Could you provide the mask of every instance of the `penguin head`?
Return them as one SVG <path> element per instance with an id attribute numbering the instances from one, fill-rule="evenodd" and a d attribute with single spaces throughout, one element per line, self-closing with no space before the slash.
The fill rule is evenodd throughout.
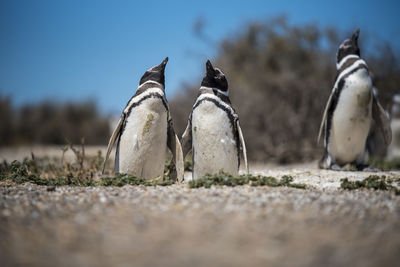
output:
<path id="1" fill-rule="evenodd" d="M 210 60 L 207 60 L 206 65 L 206 74 L 203 79 L 201 85 L 201 86 L 219 89 L 221 91 L 227 93 L 228 91 L 228 83 L 224 73 L 219 69 L 218 68 L 214 68 L 211 63 Z"/>
<path id="2" fill-rule="evenodd" d="M 355 31 L 350 39 L 346 39 L 340 46 L 337 55 L 337 63 L 338 63 L 345 57 L 349 55 L 355 55 L 360 56 L 360 50 L 358 44 L 359 33 L 360 31 L 359 29 L 355 29 L 357 30 Z"/>
<path id="3" fill-rule="evenodd" d="M 148 81 L 152 81 L 157 82 L 161 84 L 165 87 L 165 78 L 164 73 L 166 65 L 168 61 L 168 57 L 166 57 L 162 62 L 162 63 L 151 68 L 145 72 L 140 81 L 139 86 Z"/>

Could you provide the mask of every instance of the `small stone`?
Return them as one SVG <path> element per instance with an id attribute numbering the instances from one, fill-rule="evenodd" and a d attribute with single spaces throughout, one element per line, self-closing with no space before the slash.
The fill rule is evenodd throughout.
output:
<path id="1" fill-rule="evenodd" d="M 52 192 L 56 190 L 56 187 L 54 186 L 48 186 L 47 189 L 48 192 Z"/>

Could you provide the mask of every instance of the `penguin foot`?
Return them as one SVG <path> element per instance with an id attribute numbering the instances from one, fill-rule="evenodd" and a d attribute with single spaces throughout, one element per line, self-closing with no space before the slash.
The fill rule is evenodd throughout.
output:
<path id="1" fill-rule="evenodd" d="M 336 164 L 332 164 L 334 165 L 330 166 L 330 169 L 336 171 L 345 171 L 345 169 Z"/>
<path id="2" fill-rule="evenodd" d="M 336 164 L 332 164 L 334 165 L 331 165 L 330 169 L 336 171 L 357 171 L 358 169 L 356 165 L 352 164 L 347 164 L 343 166 L 340 166 Z"/>
<path id="3" fill-rule="evenodd" d="M 349 171 L 355 171 L 357 170 L 353 165 L 349 164 L 343 165 L 345 166 L 340 166 L 336 164 L 334 164 L 331 166 L 331 170 L 336 171 L 348 172 Z"/>
<path id="4" fill-rule="evenodd" d="M 357 169 L 360 171 L 367 172 L 380 172 L 381 170 L 372 166 L 364 164 L 359 164 L 361 165 L 357 165 Z"/>
<path id="5" fill-rule="evenodd" d="M 374 172 L 380 172 L 381 170 L 372 166 L 364 164 L 347 164 L 343 166 L 340 166 L 336 164 L 333 164 L 330 168 L 331 170 L 338 171 L 355 171 Z"/>
<path id="6" fill-rule="evenodd" d="M 331 167 L 330 162 L 328 158 L 328 154 L 326 152 L 324 155 L 318 163 L 318 167 L 321 169 L 331 169 Z"/>

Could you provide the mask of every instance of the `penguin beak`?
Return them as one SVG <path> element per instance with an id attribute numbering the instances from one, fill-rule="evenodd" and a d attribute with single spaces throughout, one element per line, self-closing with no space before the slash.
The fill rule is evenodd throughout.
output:
<path id="1" fill-rule="evenodd" d="M 162 71 L 164 71 L 167 63 L 169 59 L 170 58 L 166 57 L 159 66 L 160 67 Z"/>
<path id="2" fill-rule="evenodd" d="M 353 34 L 351 39 L 353 44 L 357 46 L 358 46 L 358 41 L 360 29 L 356 29 L 356 30 Z"/>
<path id="3" fill-rule="evenodd" d="M 166 65 L 168 61 L 168 57 L 166 57 L 162 62 L 162 63 L 153 67 L 149 69 L 148 70 L 148 71 L 153 72 L 160 72 L 158 71 L 164 72 Z"/>
<path id="4" fill-rule="evenodd" d="M 170 58 L 166 57 L 161 64 L 161 65 L 165 67 L 169 59 Z"/>

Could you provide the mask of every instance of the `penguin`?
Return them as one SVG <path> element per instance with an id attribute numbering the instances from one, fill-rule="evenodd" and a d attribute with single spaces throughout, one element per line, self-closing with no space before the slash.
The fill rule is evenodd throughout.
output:
<path id="1" fill-rule="evenodd" d="M 193 174 L 191 179 L 197 179 L 202 177 L 207 174 L 215 174 L 222 170 L 232 175 L 237 175 L 240 163 L 240 152 L 242 152 L 247 173 L 248 169 L 246 148 L 238 116 L 231 104 L 228 92 L 228 82 L 223 72 L 219 68 L 214 68 L 209 60 L 206 61 L 206 74 L 203 79 L 199 90 L 198 95 L 189 117 L 187 126 L 182 137 L 183 158 L 192 150 Z"/>
<path id="2" fill-rule="evenodd" d="M 337 74 L 334 85 L 325 108 L 318 136 L 318 142 L 324 130 L 324 154 L 322 158 L 319 162 L 319 167 L 323 169 L 345 170 L 348 164 L 354 166 L 359 170 L 369 170 L 370 168 L 364 163 L 366 154 L 366 141 L 370 131 L 372 120 L 374 120 L 383 137 L 386 147 L 391 143 L 391 133 L 389 119 L 386 113 L 378 101 L 377 96 L 373 94 L 373 87 L 367 64 L 364 60 L 360 58 L 360 50 L 358 45 L 359 29 L 357 29 L 350 39 L 346 39 L 340 46 L 337 53 Z"/>
<path id="3" fill-rule="evenodd" d="M 183 181 L 183 162 L 182 149 L 179 139 L 175 134 L 167 100 L 165 96 L 165 78 L 164 73 L 166 65 L 168 61 L 168 56 L 162 63 L 147 70 L 141 78 L 139 85 L 136 92 L 128 102 L 124 109 L 115 129 L 109 141 L 103 168 L 104 173 L 105 164 L 115 143 L 117 140 L 115 160 L 115 173 L 124 173 L 148 179 L 163 177 L 167 148 L 171 149 L 177 172 L 177 177 L 178 181 Z"/>
<path id="4" fill-rule="evenodd" d="M 395 94 L 392 99 L 391 120 L 392 135 L 393 137 L 391 145 L 389 146 L 388 153 L 388 159 L 400 159 L 400 94 Z"/>

